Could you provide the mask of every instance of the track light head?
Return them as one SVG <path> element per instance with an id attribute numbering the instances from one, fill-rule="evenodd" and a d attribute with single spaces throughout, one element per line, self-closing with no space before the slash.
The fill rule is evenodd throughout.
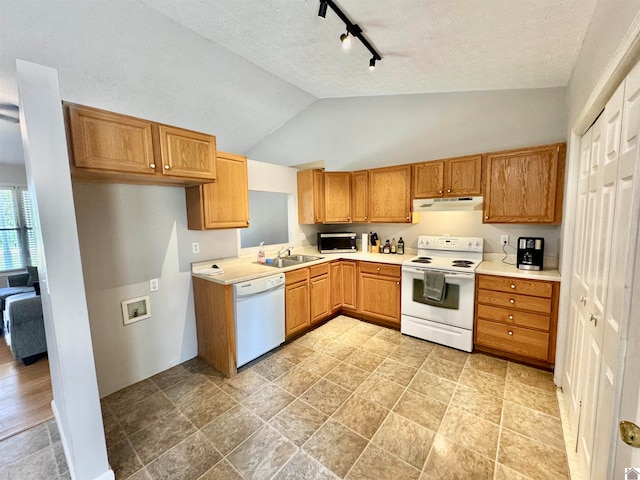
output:
<path id="1" fill-rule="evenodd" d="M 328 4 L 324 1 L 321 1 L 320 4 L 318 15 L 319 16 L 323 18 L 325 18 Z"/>
<path id="2" fill-rule="evenodd" d="M 347 33 L 343 34 L 340 36 L 340 40 L 342 44 L 342 48 L 347 51 L 351 46 L 351 36 L 350 38 L 349 33 L 347 30 Z"/>
<path id="3" fill-rule="evenodd" d="M 370 60 L 369 65 L 369 69 L 370 71 L 374 71 L 375 69 L 376 58 L 374 57 L 373 56 Z"/>

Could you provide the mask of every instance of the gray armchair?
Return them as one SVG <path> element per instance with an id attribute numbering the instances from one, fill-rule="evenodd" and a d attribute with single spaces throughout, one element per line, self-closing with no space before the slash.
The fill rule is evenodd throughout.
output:
<path id="1" fill-rule="evenodd" d="M 47 352 L 41 297 L 35 295 L 35 291 L 21 294 L 13 295 L 6 300 L 6 312 L 5 324 L 7 331 L 5 337 L 10 346 L 14 358 L 21 360 L 27 365 L 38 358 L 29 358 Z"/>
<path id="2" fill-rule="evenodd" d="M 28 273 L 22 273 L 8 276 L 9 287 L 4 288 L 0 288 L 0 330 L 2 329 L 3 321 L 3 313 L 5 309 L 5 305 L 6 299 L 13 295 L 15 295 L 34 291 L 34 287 L 30 285 L 28 286 L 30 274 Z"/>

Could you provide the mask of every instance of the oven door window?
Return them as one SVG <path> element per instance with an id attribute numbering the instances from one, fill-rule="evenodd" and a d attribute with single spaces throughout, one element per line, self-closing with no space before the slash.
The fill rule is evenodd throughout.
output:
<path id="1" fill-rule="evenodd" d="M 445 283 L 445 292 L 444 299 L 440 302 L 435 301 L 425 298 L 423 294 L 424 292 L 424 283 L 422 279 L 413 279 L 413 301 L 416 302 L 436 307 L 449 309 L 458 310 L 459 306 L 459 285 L 447 283 Z"/>

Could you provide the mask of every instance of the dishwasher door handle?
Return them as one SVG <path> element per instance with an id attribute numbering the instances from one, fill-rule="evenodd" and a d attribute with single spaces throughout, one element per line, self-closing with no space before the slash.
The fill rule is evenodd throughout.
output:
<path id="1" fill-rule="evenodd" d="M 251 292 L 243 293 L 242 291 L 238 291 L 236 294 L 237 301 L 241 301 L 253 297 L 262 295 L 267 294 L 280 289 L 284 289 L 284 284 L 281 284 L 268 289 L 262 290 L 258 292 Z"/>

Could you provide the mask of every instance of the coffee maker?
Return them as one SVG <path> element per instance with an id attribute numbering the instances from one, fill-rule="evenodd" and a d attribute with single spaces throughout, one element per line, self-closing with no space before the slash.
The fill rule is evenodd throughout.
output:
<path id="1" fill-rule="evenodd" d="M 524 270 L 543 270 L 544 245 L 544 238 L 534 237 L 519 237 L 517 245 L 517 268 Z"/>

